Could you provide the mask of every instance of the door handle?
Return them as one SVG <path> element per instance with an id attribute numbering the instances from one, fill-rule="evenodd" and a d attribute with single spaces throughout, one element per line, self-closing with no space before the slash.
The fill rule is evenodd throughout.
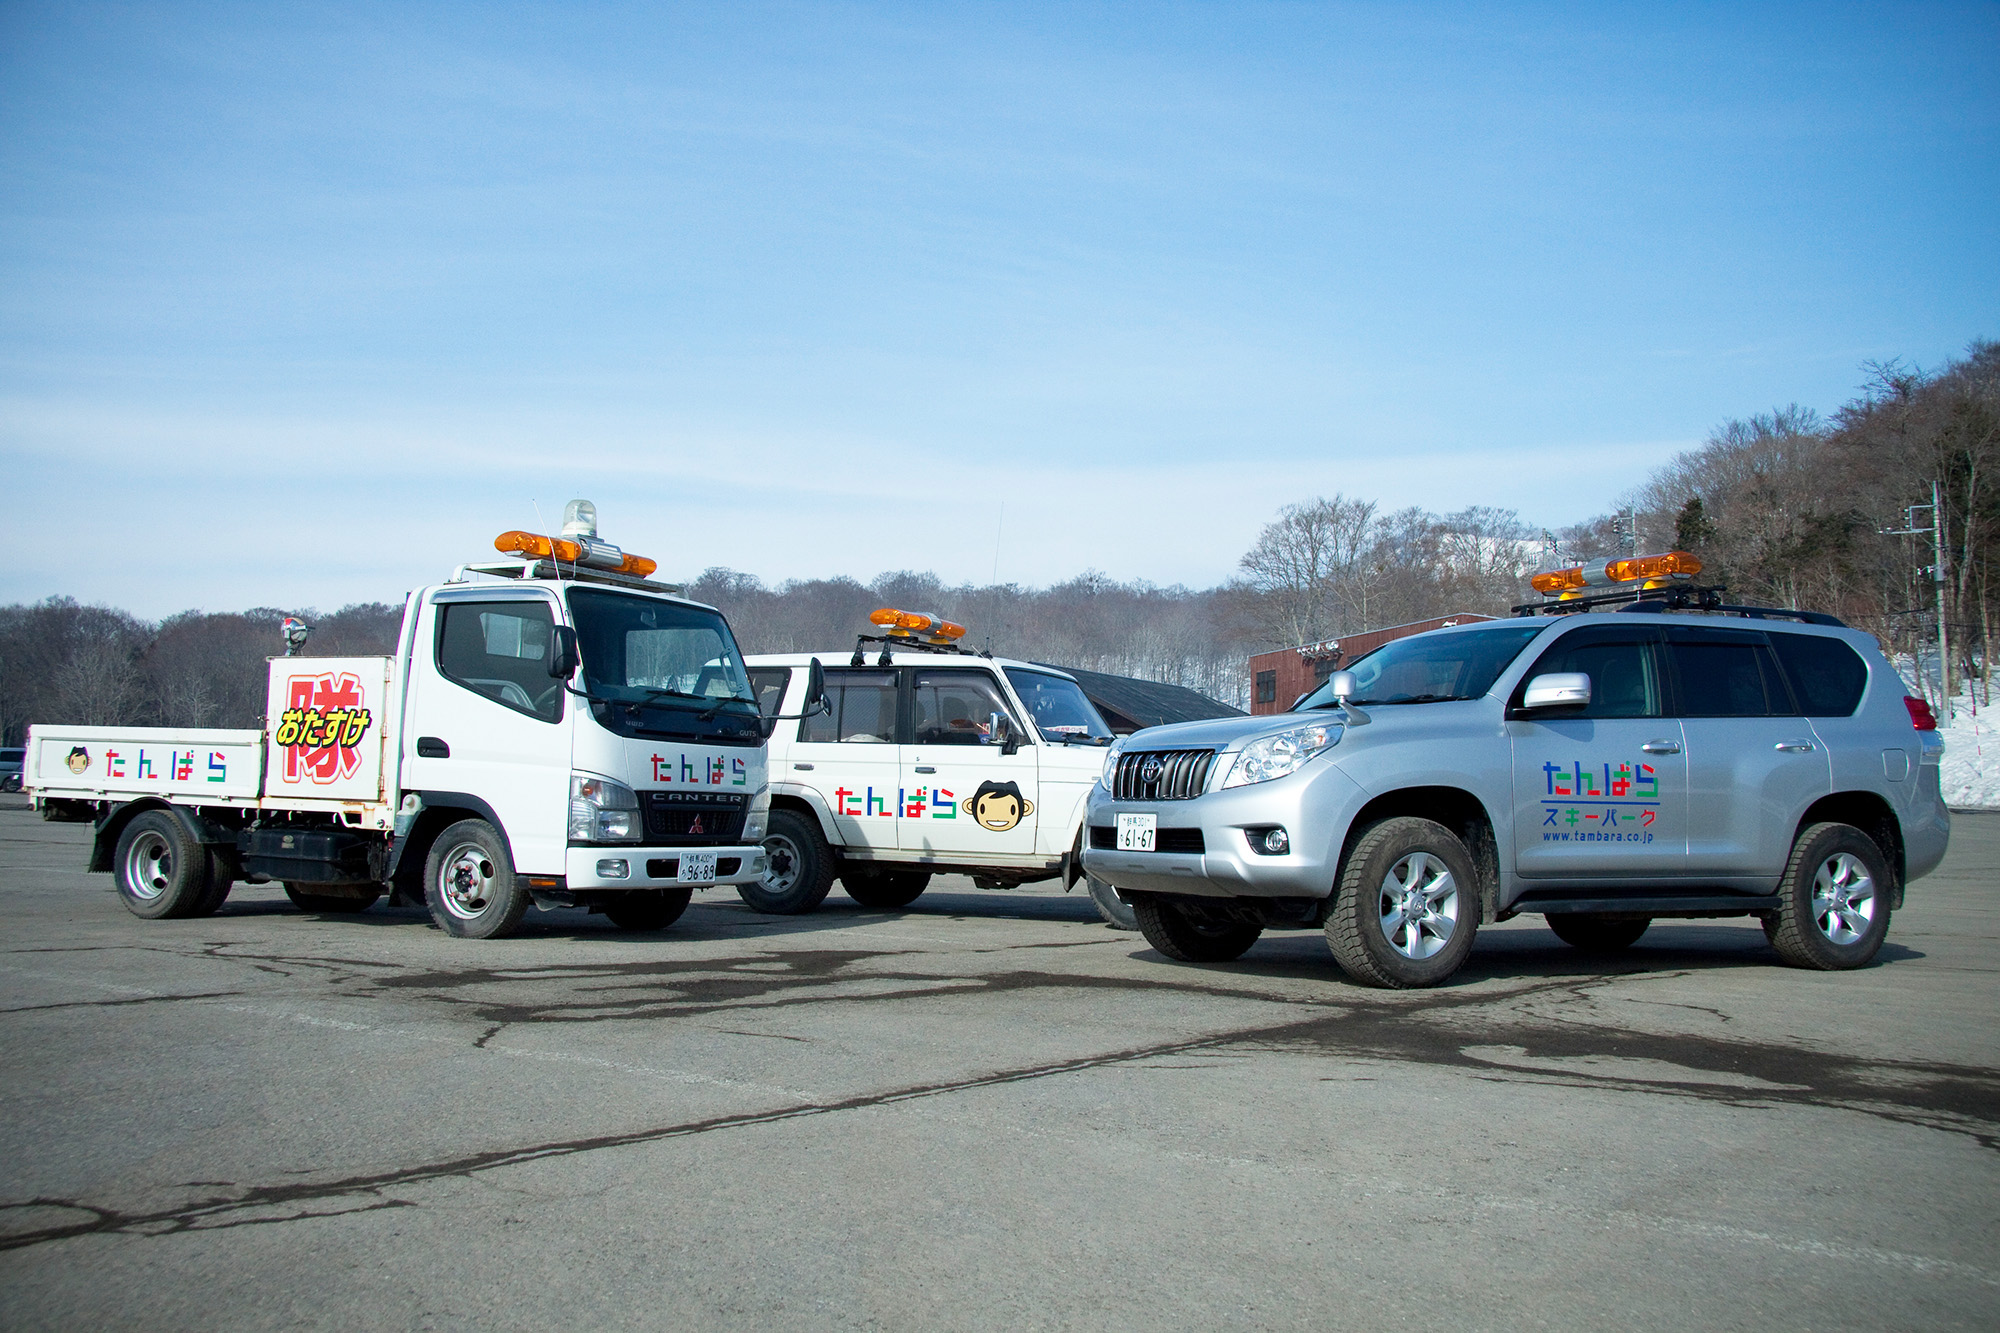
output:
<path id="1" fill-rule="evenodd" d="M 1640 748 L 1645 753 L 1659 755 L 1679 753 L 1682 748 L 1679 742 L 1668 740 L 1653 740 L 1642 744 Z"/>
<path id="2" fill-rule="evenodd" d="M 811 763 L 794 763 L 792 767 L 797 771 L 813 771 L 815 766 Z"/>
<path id="3" fill-rule="evenodd" d="M 1811 751 L 1815 748 L 1813 742 L 1806 740 L 1791 740 L 1776 742 L 1775 749 L 1782 752 L 1806 752 Z"/>
<path id="4" fill-rule="evenodd" d="M 917 765 L 914 770 L 916 773 L 927 774 L 935 774 L 937 770 L 935 766 L 923 765 Z"/>
<path id="5" fill-rule="evenodd" d="M 431 736 L 420 736 L 417 741 L 417 756 L 425 758 L 450 758 L 450 748 L 444 740 Z"/>

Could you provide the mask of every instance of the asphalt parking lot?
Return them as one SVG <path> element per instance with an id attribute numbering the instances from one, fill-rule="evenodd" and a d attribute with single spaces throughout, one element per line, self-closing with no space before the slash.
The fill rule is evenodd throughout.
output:
<path id="1" fill-rule="evenodd" d="M 518 939 L 453 941 L 406 908 L 346 919 L 298 914 L 275 888 L 240 888 L 214 919 L 147 923 L 123 911 L 107 876 L 82 874 L 88 827 L 42 823 L 10 797 L 0 811 L 0 1071 L 0 1326 L 30 1328 L 1980 1328 L 2000 1322 L 2000 815 L 1960 816 L 1945 870 L 1914 886 L 1877 966 L 1821 975 L 1781 968 L 1754 923 L 1664 924 L 1611 963 L 1576 954 L 1529 917 L 1488 929 L 1455 985 L 1426 994 L 1371 993 L 1343 980 L 1317 934 L 1274 934 L 1229 966 L 1170 966 L 1135 936 L 1101 927 L 1081 894 L 984 892 L 944 879 L 908 912 L 864 912 L 838 892 L 810 918 L 759 918 L 727 891 L 706 892 L 672 931 L 627 936 L 582 913 L 533 913 Z"/>

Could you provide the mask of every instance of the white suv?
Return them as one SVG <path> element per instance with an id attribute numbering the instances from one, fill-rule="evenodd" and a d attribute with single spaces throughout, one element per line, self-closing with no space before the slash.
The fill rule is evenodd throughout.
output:
<path id="1" fill-rule="evenodd" d="M 737 886 L 742 898 L 757 911 L 781 914 L 809 913 L 825 898 L 837 876 L 853 899 L 874 908 L 904 907 L 923 893 L 933 872 L 970 874 L 980 887 L 997 889 L 1059 878 L 1070 888 L 1082 877 L 1080 842 L 1085 801 L 1097 781 L 1113 733 L 1072 677 L 1044 666 L 913 643 L 875 640 L 881 651 L 748 656 L 745 664 L 765 716 L 803 713 L 809 664 L 816 658 L 825 665 L 826 713 L 777 722 L 770 738 L 771 812 L 765 844 L 769 867 L 762 882 Z M 1111 924 L 1135 928 L 1130 909 L 1100 882 L 1091 884 L 1092 896 Z"/>

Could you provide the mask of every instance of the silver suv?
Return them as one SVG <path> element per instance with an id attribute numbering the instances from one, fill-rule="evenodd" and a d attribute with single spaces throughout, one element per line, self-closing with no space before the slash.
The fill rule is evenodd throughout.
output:
<path id="1" fill-rule="evenodd" d="M 1867 635 L 1819 614 L 1729 607 L 1741 616 L 1670 614 L 1655 600 L 1630 613 L 1534 616 L 1441 630 L 1392 642 L 1334 675 L 1285 714 L 1174 725 L 1142 731 L 1113 747 L 1087 806 L 1084 866 L 1130 902 L 1149 943 L 1173 960 L 1219 961 L 1241 956 L 1266 929 L 1323 928 L 1340 967 L 1365 985 L 1412 987 L 1440 984 L 1465 962 L 1480 924 L 1538 912 L 1564 941 L 1585 950 L 1612 951 L 1634 944 L 1654 918 L 1756 916 L 1786 962 L 1822 970 L 1861 966 L 1876 955 L 1908 883 L 1937 867 L 1949 840 L 1934 719 Z"/>

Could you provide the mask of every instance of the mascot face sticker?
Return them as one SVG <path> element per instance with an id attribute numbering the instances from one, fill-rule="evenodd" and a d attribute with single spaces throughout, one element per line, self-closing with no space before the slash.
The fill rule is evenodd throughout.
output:
<path id="1" fill-rule="evenodd" d="M 1034 807 L 1022 794 L 1017 784 L 1012 781 L 1002 782 L 984 781 L 974 795 L 963 802 L 963 808 L 982 827 L 995 832 L 1004 832 L 1013 829 L 1026 817 L 1032 814 Z"/>
<path id="2" fill-rule="evenodd" d="M 85 747 L 77 746 L 70 751 L 66 758 L 66 762 L 69 769 L 73 774 L 81 775 L 88 769 L 90 762 L 90 756 L 88 751 Z"/>

